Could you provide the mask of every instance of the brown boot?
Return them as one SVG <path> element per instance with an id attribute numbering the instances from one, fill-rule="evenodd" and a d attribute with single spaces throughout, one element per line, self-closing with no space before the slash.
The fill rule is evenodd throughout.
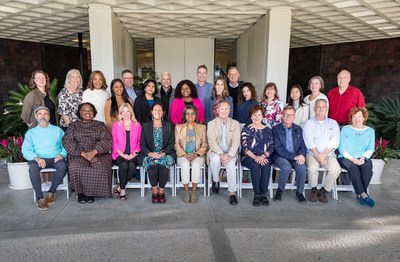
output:
<path id="1" fill-rule="evenodd" d="M 49 206 L 52 206 L 55 202 L 55 193 L 49 192 L 48 193 L 45 199 L 46 199 L 46 201 Z"/>
<path id="2" fill-rule="evenodd" d="M 318 193 L 318 200 L 322 203 L 327 203 L 328 201 L 328 199 L 326 193 L 327 191 L 323 188 L 321 188 Z"/>
<path id="3" fill-rule="evenodd" d="M 310 202 L 316 202 L 318 199 L 318 190 L 315 188 L 313 188 L 307 198 Z"/>

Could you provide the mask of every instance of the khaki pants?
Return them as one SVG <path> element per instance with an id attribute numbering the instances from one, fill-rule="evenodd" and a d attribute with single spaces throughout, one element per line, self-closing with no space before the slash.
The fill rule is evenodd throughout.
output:
<path id="1" fill-rule="evenodd" d="M 181 173 L 182 183 L 187 185 L 190 181 L 190 167 L 192 170 L 192 174 L 191 172 L 192 178 L 192 183 L 194 183 L 198 184 L 200 180 L 200 174 L 201 174 L 200 170 L 202 166 L 203 166 L 205 161 L 204 157 L 197 157 L 193 160 L 191 162 L 187 159 L 184 157 L 178 157 L 177 159 L 177 163 L 181 168 Z"/>
<path id="2" fill-rule="evenodd" d="M 318 183 L 318 178 L 319 174 L 318 172 L 318 168 L 323 167 L 321 168 L 326 168 L 328 171 L 325 181 L 324 187 L 326 191 L 330 192 L 332 189 L 335 181 L 339 176 L 341 172 L 341 168 L 335 156 L 335 155 L 328 157 L 328 163 L 325 165 L 320 165 L 319 161 L 313 156 L 309 154 L 307 154 L 306 159 L 306 163 L 308 170 L 308 181 L 311 187 L 316 187 Z"/>
<path id="3" fill-rule="evenodd" d="M 236 158 L 238 157 L 234 157 L 228 162 L 229 163 L 225 166 L 227 174 L 228 190 L 230 193 L 235 193 L 237 190 L 236 167 L 235 162 L 236 164 Z M 213 152 L 209 152 L 208 155 L 210 162 L 210 168 L 212 176 L 214 182 L 219 182 L 219 172 L 221 168 L 221 163 L 219 155 Z"/>

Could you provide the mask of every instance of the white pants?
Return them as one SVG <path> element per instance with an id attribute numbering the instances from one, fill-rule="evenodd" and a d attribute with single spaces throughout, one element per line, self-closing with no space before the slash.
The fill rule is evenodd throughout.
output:
<path id="1" fill-rule="evenodd" d="M 228 191 L 231 193 L 235 193 L 237 190 L 236 168 L 236 165 L 235 165 L 237 157 L 233 157 L 228 163 L 225 167 L 227 173 Z M 210 162 L 210 168 L 212 176 L 214 182 L 219 182 L 219 172 L 222 166 L 219 155 L 213 152 L 209 152 L 208 155 Z"/>
<path id="2" fill-rule="evenodd" d="M 177 159 L 177 163 L 181 168 L 181 175 L 182 183 L 187 185 L 190 181 L 190 168 L 192 171 L 192 183 L 194 183 L 198 184 L 200 180 L 200 174 L 201 174 L 200 170 L 202 166 L 203 166 L 205 161 L 204 157 L 197 157 L 193 160 L 191 162 L 187 159 L 184 157 L 178 157 Z"/>
<path id="3" fill-rule="evenodd" d="M 335 156 L 328 157 L 328 163 L 325 165 L 320 165 L 320 162 L 313 156 L 309 154 L 307 154 L 306 159 L 306 163 L 308 170 L 308 183 L 309 183 L 311 187 L 316 187 L 318 183 L 318 178 L 319 174 L 318 172 L 318 168 L 323 167 L 321 168 L 326 168 L 328 171 L 325 181 L 324 187 L 326 191 L 330 192 L 332 189 L 335 181 L 339 176 L 341 172 L 341 168 Z"/>

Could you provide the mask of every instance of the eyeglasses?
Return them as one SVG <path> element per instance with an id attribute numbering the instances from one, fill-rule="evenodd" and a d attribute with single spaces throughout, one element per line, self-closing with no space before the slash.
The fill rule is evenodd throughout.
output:
<path id="1" fill-rule="evenodd" d="M 294 114 L 283 114 L 283 117 L 293 117 L 296 115 Z"/>
<path id="2" fill-rule="evenodd" d="M 186 115 L 189 116 L 194 116 L 197 114 L 194 112 L 187 112 Z"/>

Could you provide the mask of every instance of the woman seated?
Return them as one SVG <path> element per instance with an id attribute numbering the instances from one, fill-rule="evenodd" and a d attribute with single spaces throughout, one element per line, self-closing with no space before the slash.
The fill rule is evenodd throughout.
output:
<path id="1" fill-rule="evenodd" d="M 182 124 L 182 113 L 187 105 L 191 105 L 196 107 L 198 112 L 197 120 L 201 123 L 204 123 L 205 118 L 204 117 L 204 108 L 202 103 L 198 96 L 196 88 L 192 81 L 188 80 L 181 80 L 178 84 L 175 90 L 175 98 L 171 104 L 170 109 L 170 117 L 172 124 L 176 125 L 178 124 Z"/>
<path id="2" fill-rule="evenodd" d="M 275 83 L 271 82 L 269 82 L 264 87 L 262 100 L 260 103 L 264 110 L 263 123 L 264 124 L 271 128 L 276 125 L 282 122 L 281 116 L 283 109 L 283 104 L 281 100 L 279 100 L 279 97 L 277 87 Z"/>
<path id="3" fill-rule="evenodd" d="M 133 107 L 133 103 L 132 101 L 129 97 L 124 87 L 123 81 L 117 78 L 111 81 L 111 98 L 107 99 L 104 106 L 104 110 L 105 122 L 109 130 L 111 131 L 113 123 L 117 121 L 118 121 L 118 117 L 119 115 L 118 111 L 120 106 L 124 103 L 128 103 L 132 105 Z"/>
<path id="4" fill-rule="evenodd" d="M 254 191 L 253 206 L 261 206 L 259 205 L 268 206 L 269 202 L 265 192 L 267 192 L 271 168 L 271 161 L 270 157 L 274 149 L 272 130 L 268 127 L 262 124 L 262 120 L 264 115 L 263 106 L 257 105 L 252 107 L 250 111 L 252 123 L 244 127 L 241 134 L 241 164 L 249 169 L 251 174 L 251 179 Z"/>
<path id="5" fill-rule="evenodd" d="M 309 118 L 310 109 L 308 104 L 306 104 L 303 100 L 303 93 L 302 89 L 300 85 L 293 85 L 290 90 L 289 93 L 289 97 L 287 105 L 293 106 L 296 110 L 296 114 L 295 116 L 294 123 L 302 127 L 303 127 L 304 124 Z"/>
<path id="6" fill-rule="evenodd" d="M 205 155 L 208 149 L 208 144 L 206 134 L 206 126 L 202 124 L 197 124 L 197 117 L 198 111 L 196 107 L 192 105 L 187 105 L 183 112 L 182 119 L 183 124 L 177 125 L 175 128 L 175 148 L 177 156 L 177 163 L 181 168 L 181 175 L 184 188 L 184 195 L 183 199 L 186 204 L 190 202 L 195 203 L 199 200 L 198 199 L 196 191 L 196 187 L 200 180 L 201 168 L 204 164 L 205 160 Z M 192 189 L 189 193 L 190 173 L 192 177 Z M 189 172 L 191 168 L 192 172 Z"/>
<path id="7" fill-rule="evenodd" d="M 155 81 L 156 80 L 148 79 L 143 84 L 143 88 L 144 92 L 136 98 L 134 107 L 133 107 L 136 118 L 139 123 L 142 124 L 151 120 L 151 110 L 152 106 L 156 103 L 162 103 L 161 99 L 155 95 L 158 93 L 157 85 Z"/>
<path id="8" fill-rule="evenodd" d="M 206 123 L 218 117 L 218 110 L 217 110 L 219 102 L 224 100 L 228 102 L 230 106 L 231 111 L 230 109 L 229 117 L 233 119 L 233 100 L 231 96 L 229 96 L 229 92 L 227 84 L 224 78 L 220 78 L 216 79 L 212 93 L 212 98 L 208 99 L 205 108 L 206 119 Z"/>
<path id="9" fill-rule="evenodd" d="M 349 173 L 351 181 L 357 195 L 358 200 L 361 205 L 367 205 L 374 208 L 375 203 L 373 199 L 366 193 L 372 176 L 372 162 L 370 159 L 374 151 L 375 133 L 373 129 L 365 125 L 368 118 L 368 112 L 366 108 L 361 108 L 355 107 L 350 112 L 350 117 L 351 125 L 344 126 L 341 131 L 340 138 L 338 161 L 342 168 L 345 168 Z"/>
<path id="10" fill-rule="evenodd" d="M 151 112 L 153 120 L 142 125 L 142 131 L 140 141 L 140 145 L 141 151 L 138 158 L 139 164 L 143 166 L 148 173 L 149 178 L 152 189 L 152 203 L 166 203 L 165 192 L 165 188 L 169 175 L 170 169 L 175 165 L 176 154 L 174 150 L 174 142 L 175 142 L 173 125 L 169 122 L 163 120 L 164 109 L 161 103 L 154 103 L 151 109 Z"/>
<path id="11" fill-rule="evenodd" d="M 112 151 L 112 157 L 115 163 L 119 168 L 119 186 L 115 186 L 113 191 L 115 198 L 119 196 L 121 200 L 127 200 L 125 188 L 129 178 L 136 173 L 137 161 L 137 157 L 140 151 L 140 144 L 141 126 L 135 118 L 132 107 L 129 103 L 123 103 L 119 108 L 119 121 L 115 122 L 112 127 L 113 146 Z"/>
<path id="12" fill-rule="evenodd" d="M 78 196 L 78 202 L 82 204 L 94 202 L 94 196 L 99 196 L 107 197 L 111 196 L 111 174 L 112 160 L 109 152 L 112 145 L 112 138 L 110 133 L 104 123 L 93 119 L 97 113 L 93 104 L 87 102 L 79 105 L 78 110 L 79 116 L 79 120 L 71 123 L 68 128 L 63 138 L 63 145 L 68 153 L 68 170 L 71 182 L 71 186 L 75 191 Z"/>
<path id="13" fill-rule="evenodd" d="M 255 105 L 259 104 L 257 100 L 257 95 L 255 87 L 251 82 L 243 82 L 239 87 L 238 103 L 235 110 L 235 114 L 234 119 L 236 119 L 239 123 L 243 124 L 247 124 L 246 125 L 251 123 L 250 113 L 250 109 Z"/>

